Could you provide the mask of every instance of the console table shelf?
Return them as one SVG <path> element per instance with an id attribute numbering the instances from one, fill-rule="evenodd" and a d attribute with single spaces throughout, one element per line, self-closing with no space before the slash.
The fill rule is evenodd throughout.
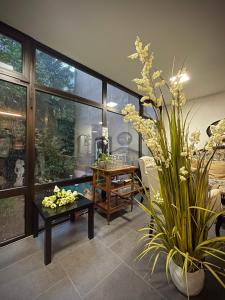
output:
<path id="1" fill-rule="evenodd" d="M 130 206 L 132 211 L 133 205 L 133 195 L 138 192 L 142 188 L 138 184 L 134 179 L 135 172 L 137 169 L 135 166 L 125 165 L 120 167 L 109 169 L 103 169 L 95 167 L 92 167 L 93 175 L 93 200 L 95 204 L 95 207 L 101 209 L 107 216 L 107 220 L 109 225 L 111 214 L 112 214 L 122 209 L 126 208 Z M 100 201 L 96 201 L 96 189 L 100 189 L 106 192 L 106 199 L 101 199 Z M 120 180 L 115 179 L 120 175 L 129 175 L 130 179 Z M 101 181 L 99 184 L 99 177 Z"/>

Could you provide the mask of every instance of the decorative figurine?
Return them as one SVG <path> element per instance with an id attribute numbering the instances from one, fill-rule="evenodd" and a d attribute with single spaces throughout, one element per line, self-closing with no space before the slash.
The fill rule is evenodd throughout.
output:
<path id="1" fill-rule="evenodd" d="M 20 159 L 16 159 L 18 160 L 16 161 L 14 171 L 17 176 L 16 181 L 14 184 L 14 187 L 18 187 L 23 185 L 23 181 L 24 177 L 23 178 L 24 170 L 24 161 Z"/>

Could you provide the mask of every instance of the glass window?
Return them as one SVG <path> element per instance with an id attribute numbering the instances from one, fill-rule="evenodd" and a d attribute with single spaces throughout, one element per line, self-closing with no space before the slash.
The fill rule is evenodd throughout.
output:
<path id="1" fill-rule="evenodd" d="M 25 152 L 26 132 L 26 88 L 21 86 L 0 80 L 0 189 L 3 189 L 21 186 L 24 185 Z"/>
<path id="2" fill-rule="evenodd" d="M 22 47 L 21 43 L 2 34 L 0 34 L 0 67 L 4 68 L 8 70 L 13 71 L 22 72 Z"/>
<path id="3" fill-rule="evenodd" d="M 143 115 L 148 118 L 155 119 L 156 117 L 154 109 L 153 110 L 152 106 L 147 106 L 149 107 L 143 106 Z"/>
<path id="4" fill-rule="evenodd" d="M 144 142 L 142 140 L 142 156 L 152 156 L 148 148 Z"/>
<path id="5" fill-rule="evenodd" d="M 119 89 L 112 85 L 108 84 L 107 87 L 107 106 L 110 110 L 110 108 L 116 109 L 116 110 L 121 113 L 121 111 L 126 104 L 130 103 L 135 105 L 137 111 L 138 110 L 139 112 L 139 99 L 130 94 Z"/>
<path id="6" fill-rule="evenodd" d="M 36 151 L 36 166 L 35 175 L 37 183 L 50 182 L 65 179 L 84 176 L 92 174 L 90 166 L 95 159 L 96 142 L 102 134 L 102 110 L 96 108 L 64 99 L 41 92 L 37 92 L 36 96 L 37 100 L 36 117 L 36 137 L 35 141 Z"/>
<path id="7" fill-rule="evenodd" d="M 79 70 L 72 66 L 42 51 L 37 49 L 36 52 L 36 82 L 41 84 L 68 92 L 78 96 L 99 102 L 102 102 L 102 81 L 84 72 Z"/>
<path id="8" fill-rule="evenodd" d="M 139 154 L 138 149 L 138 134 L 133 130 L 129 124 L 124 122 L 123 120 L 123 116 L 120 115 L 115 113 L 109 112 L 107 114 L 107 119 L 109 131 L 109 138 L 111 146 L 110 152 L 113 154 L 119 154 L 123 156 L 122 160 L 129 164 L 132 164 L 137 165 L 138 161 Z"/>
<path id="9" fill-rule="evenodd" d="M 24 196 L 15 196 L 13 197 L 0 199 L 0 243 L 24 233 Z"/>

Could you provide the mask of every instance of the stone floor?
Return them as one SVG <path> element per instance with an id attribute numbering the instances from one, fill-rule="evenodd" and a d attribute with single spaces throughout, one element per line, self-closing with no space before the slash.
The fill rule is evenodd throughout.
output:
<path id="1" fill-rule="evenodd" d="M 184 296 L 178 292 L 171 282 L 166 279 L 163 262 L 161 259 L 154 274 L 150 276 L 148 271 L 149 267 L 147 259 L 138 262 L 136 258 L 141 249 L 137 241 L 140 236 L 138 229 L 148 224 L 148 217 L 135 205 L 133 212 L 128 212 L 116 218 L 108 226 L 104 217 L 95 212 L 95 237 L 92 241 L 87 239 L 87 224 L 86 215 L 83 216 L 74 224 L 68 222 L 54 227 L 53 232 L 53 262 L 46 267 L 43 262 L 43 232 L 37 238 L 29 237 L 0 249 L 0 300 L 30 300 L 34 299 L 75 300 L 142 300 L 147 299 L 156 300 L 160 299 L 177 300 L 186 300 Z M 201 300 L 213 299 L 220 300 L 225 299 L 225 292 L 216 281 L 207 274 L 205 287 L 202 294 L 192 299 Z"/>

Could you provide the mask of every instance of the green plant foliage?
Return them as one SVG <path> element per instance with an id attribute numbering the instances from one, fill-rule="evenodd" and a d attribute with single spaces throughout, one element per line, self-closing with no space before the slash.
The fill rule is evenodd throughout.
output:
<path id="1" fill-rule="evenodd" d="M 12 39 L 1 34 L 0 35 L 0 61 L 6 64 L 13 66 L 14 70 L 18 72 L 21 72 L 22 70 L 22 47 L 20 43 Z"/>
<path id="2" fill-rule="evenodd" d="M 25 110 L 26 106 L 26 90 L 24 87 L 14 84 L 4 81 L 0 81 L 0 96 L 1 94 L 0 101 L 0 108 L 6 110 L 6 111 L 10 108 L 14 111 L 18 113 L 22 110 L 22 112 Z"/>
<path id="3" fill-rule="evenodd" d="M 62 90 L 69 91 L 73 93 L 75 92 L 75 82 L 76 72 L 75 68 L 63 62 L 58 59 L 51 56 L 46 53 L 39 50 L 36 50 L 36 81 L 45 85 L 57 88 Z"/>
<path id="4" fill-rule="evenodd" d="M 105 153 L 100 153 L 98 159 L 100 161 L 111 161 L 111 159 L 109 155 Z"/>
<path id="5" fill-rule="evenodd" d="M 39 159 L 43 160 L 44 166 L 44 172 L 42 180 L 47 181 L 53 181 L 62 178 L 67 178 L 73 172 L 74 166 L 74 157 L 66 155 L 64 153 L 62 141 L 58 137 L 54 136 L 53 132 L 48 128 L 41 131 L 36 130 L 36 148 Z"/>
<path id="6" fill-rule="evenodd" d="M 98 156 L 98 158 L 94 161 L 93 165 L 96 166 L 100 165 L 98 164 L 102 162 L 103 162 L 107 163 L 105 162 L 111 162 L 111 158 L 108 154 L 104 153 L 100 153 Z"/>

